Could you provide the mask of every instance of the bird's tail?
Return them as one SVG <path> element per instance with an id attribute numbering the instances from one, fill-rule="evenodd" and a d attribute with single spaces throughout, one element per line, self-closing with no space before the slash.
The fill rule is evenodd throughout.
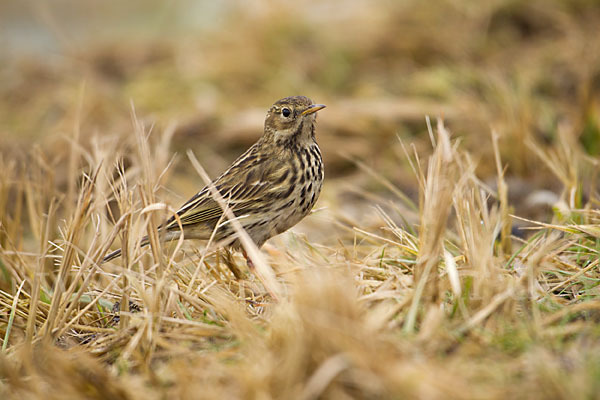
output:
<path id="1" fill-rule="evenodd" d="M 179 239 L 181 235 L 181 231 L 172 231 L 160 232 L 159 230 L 159 240 L 162 242 L 167 242 Z M 122 253 L 122 249 L 118 249 L 108 254 L 103 258 L 102 263 L 107 262 L 119 257 Z M 144 247 L 150 244 L 150 240 L 149 240 L 148 236 L 144 236 L 140 243 L 140 247 Z"/>
<path id="2" fill-rule="evenodd" d="M 118 249 L 114 251 L 113 251 L 108 254 L 103 258 L 102 263 L 105 263 L 121 256 L 122 252 L 122 249 Z M 146 236 L 142 238 L 140 245 L 140 247 L 144 247 L 148 245 L 150 242 L 147 236 Z"/>

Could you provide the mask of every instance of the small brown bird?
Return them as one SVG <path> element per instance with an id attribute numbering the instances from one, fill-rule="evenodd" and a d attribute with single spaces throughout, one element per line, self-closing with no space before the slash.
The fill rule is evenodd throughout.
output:
<path id="1" fill-rule="evenodd" d="M 263 136 L 234 162 L 224 173 L 211 183 L 220 194 L 241 225 L 259 248 L 270 238 L 291 228 L 308 214 L 319 197 L 324 177 L 324 169 L 320 150 L 315 139 L 316 112 L 326 107 L 313 102 L 308 98 L 301 95 L 282 99 L 274 103 L 267 113 Z M 208 185 L 185 203 L 177 212 L 185 239 L 208 239 L 215 230 L 215 241 L 232 240 L 227 246 L 237 249 L 241 247 L 229 220 L 222 217 L 223 210 L 218 201 L 213 198 Z M 172 217 L 158 228 L 161 238 L 166 241 L 178 239 L 182 232 L 176 218 Z M 122 250 L 116 250 L 105 257 L 103 263 L 120 256 Z M 148 245 L 148 239 L 143 238 L 142 246 Z"/>

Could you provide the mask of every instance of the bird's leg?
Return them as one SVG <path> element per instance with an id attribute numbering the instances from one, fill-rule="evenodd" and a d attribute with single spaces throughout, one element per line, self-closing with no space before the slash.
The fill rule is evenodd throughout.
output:
<path id="1" fill-rule="evenodd" d="M 252 274 L 257 277 L 261 282 L 268 293 L 274 301 L 278 301 L 279 299 L 275 292 L 269 284 L 259 272 L 257 271 L 255 266 L 251 259 L 248 255 L 246 251 L 242 248 L 241 250 L 244 257 L 246 259 L 247 265 Z"/>
<path id="2" fill-rule="evenodd" d="M 243 250 L 242 248 L 242 253 L 247 263 L 247 265 L 250 271 L 253 273 L 255 272 L 255 268 L 254 264 L 251 259 L 248 255 L 244 248 Z"/>
<path id="3" fill-rule="evenodd" d="M 235 263 L 232 253 L 228 248 L 223 248 L 224 254 L 224 262 L 233 274 L 235 278 L 239 280 L 244 278 L 244 276 L 242 272 Z"/>

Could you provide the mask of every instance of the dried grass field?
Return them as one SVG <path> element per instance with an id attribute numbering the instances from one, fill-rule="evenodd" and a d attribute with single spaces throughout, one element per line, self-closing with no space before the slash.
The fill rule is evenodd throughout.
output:
<path id="1" fill-rule="evenodd" d="M 175 1 L 87 2 L 55 1 L 0 3 L 0 398 L 6 399 L 508 399 L 600 399 L 600 37 L 600 3 L 589 0 L 397 1 L 277 0 L 209 2 Z M 199 172 L 217 176 L 261 135 L 265 112 L 275 100 L 300 93 L 328 106 L 319 113 L 317 138 L 324 156 L 326 175 L 323 192 L 313 212 L 295 227 L 271 240 L 254 256 L 255 274 L 240 254 L 232 254 L 243 278 L 237 279 L 224 262 L 224 251 L 194 240 L 139 248 L 141 237 L 157 235 L 156 227 L 205 184 Z M 123 247 L 124 256 L 105 264 L 99 263 L 108 251 Z"/>

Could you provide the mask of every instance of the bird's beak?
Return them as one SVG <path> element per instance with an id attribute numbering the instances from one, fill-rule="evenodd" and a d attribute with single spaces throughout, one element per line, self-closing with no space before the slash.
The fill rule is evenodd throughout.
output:
<path id="1" fill-rule="evenodd" d="M 305 110 L 300 114 L 303 116 L 314 113 L 326 107 L 325 105 L 321 104 L 315 104 L 311 105 Z"/>

